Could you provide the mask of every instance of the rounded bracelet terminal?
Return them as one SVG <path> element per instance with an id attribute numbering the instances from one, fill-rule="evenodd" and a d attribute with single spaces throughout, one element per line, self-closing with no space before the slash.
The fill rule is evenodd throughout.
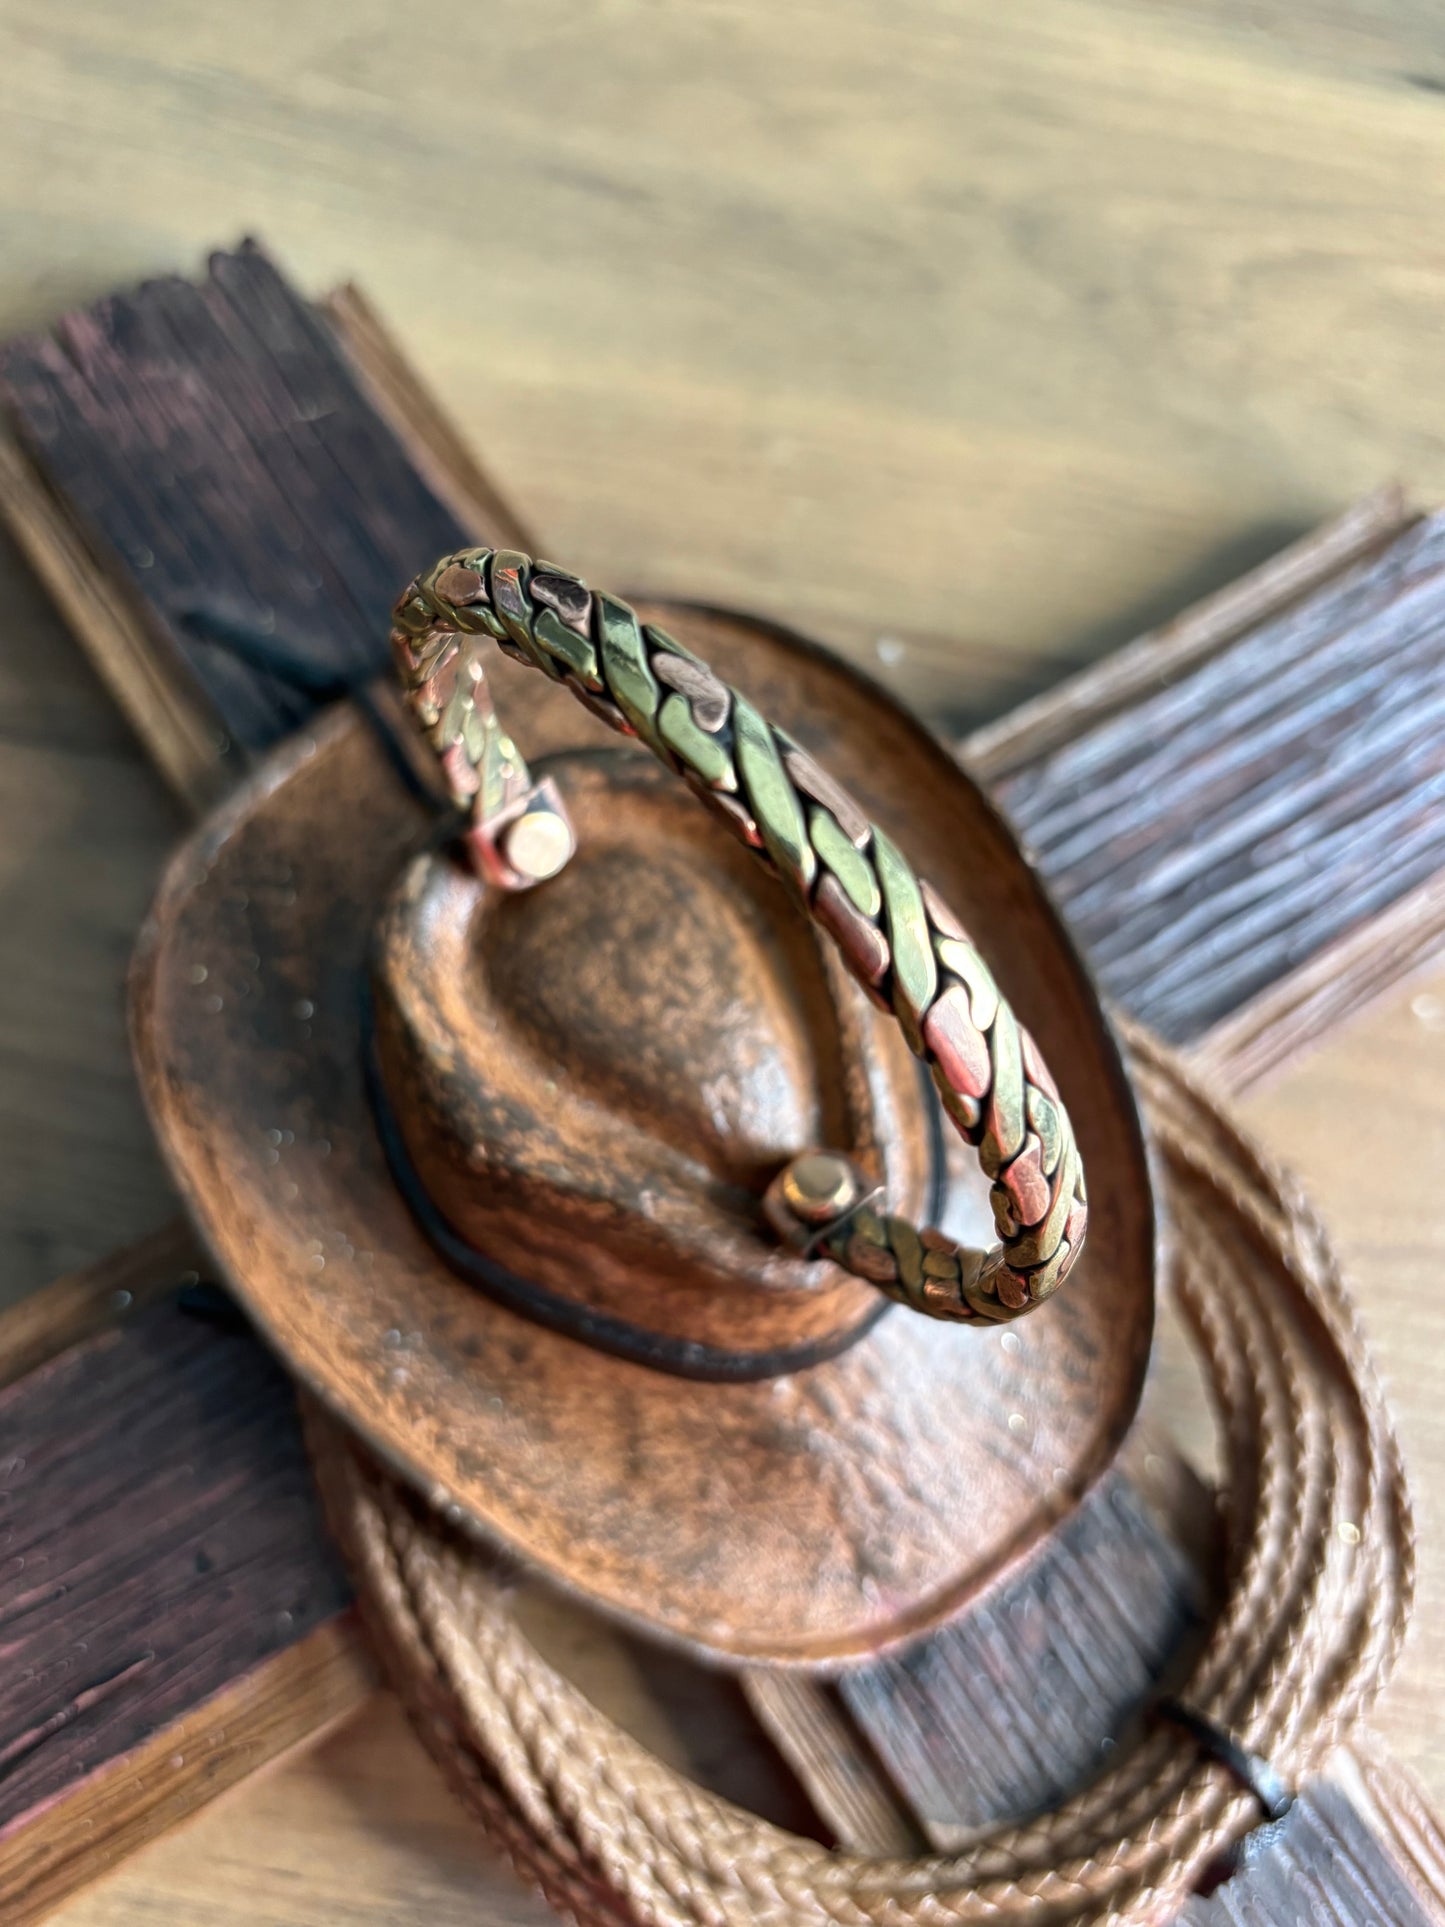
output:
<path id="1" fill-rule="evenodd" d="M 932 1317 L 990 1323 L 1020 1316 L 1053 1294 L 1079 1257 L 1088 1220 L 1084 1176 L 1070 1120 L 1034 1042 L 1017 1021 L 964 928 L 884 832 L 802 748 L 674 638 L 565 570 L 513 551 L 478 547 L 444 557 L 411 584 L 394 609 L 393 650 L 409 708 L 439 758 L 452 799 L 465 814 L 468 856 L 488 882 L 508 890 L 528 889 L 562 871 L 575 848 L 575 835 L 555 784 L 535 781 L 497 716 L 481 663 L 485 639 L 569 688 L 590 711 L 622 734 L 635 737 L 671 769 L 773 870 L 831 939 L 872 1000 L 896 1018 L 912 1050 L 928 1064 L 948 1114 L 988 1175 L 999 1242 L 979 1251 L 878 1208 L 877 1190 L 839 1153 L 807 1149 L 779 1174 L 764 1203 L 776 1234 L 801 1251 L 825 1256 L 890 1297 Z"/>

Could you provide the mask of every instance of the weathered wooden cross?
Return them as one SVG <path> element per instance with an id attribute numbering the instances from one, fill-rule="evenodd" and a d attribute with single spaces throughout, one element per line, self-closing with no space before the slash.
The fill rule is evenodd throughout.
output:
<path id="1" fill-rule="evenodd" d="M 1445 568 L 1431 556 L 1436 527 L 1385 492 L 1220 594 L 960 746 L 1031 847 L 1109 996 L 1238 1090 L 1322 1037 L 1445 945 L 1445 814 L 1432 806 L 1445 684 Z M 317 1510 L 286 1376 L 206 1281 L 205 1262 L 181 1226 L 24 1304 L 0 1323 L 0 1460 L 7 1466 L 0 1601 L 0 1917 L 31 1922 L 138 1843 L 358 1702 L 373 1683 Z M 352 290 L 313 310 L 250 248 L 217 259 L 204 283 L 159 282 L 68 318 L 56 335 L 0 350 L 0 385 L 14 437 L 0 445 L 0 508 L 172 785 L 199 812 L 319 704 L 360 690 L 383 660 L 378 614 L 421 559 L 472 539 L 532 545 Z M 827 1685 L 790 1673 L 745 1676 L 750 1703 L 837 1840 L 879 1852 L 956 1844 L 993 1823 L 1040 1809 L 1083 1780 L 1143 1710 L 1208 1609 L 1208 1496 L 1169 1445 L 1136 1431 L 1119 1465 L 1016 1574 L 930 1639 Z M 1383 1768 L 1359 1763 L 1306 1793 L 1219 1896 L 1190 1904 L 1188 1922 L 1261 1921 L 1296 1921 L 1296 1869 L 1312 1868 L 1322 1920 L 1410 1923 L 1445 1917 L 1445 1877 L 1428 1826 Z M 1167 755 L 1167 782 L 1139 779 L 1139 746 Z M 325 584 L 297 558 L 327 556 Z"/>

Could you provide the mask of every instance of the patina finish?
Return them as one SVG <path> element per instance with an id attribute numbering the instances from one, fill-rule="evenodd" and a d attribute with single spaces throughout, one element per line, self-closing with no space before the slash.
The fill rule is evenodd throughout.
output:
<path id="1" fill-rule="evenodd" d="M 1152 1326 L 1154 1255 L 1150 1185 L 1130 1088 L 1092 987 L 1034 873 L 986 798 L 929 733 L 839 659 L 763 623 L 643 604 L 638 619 L 670 633 L 790 734 L 959 911 L 1056 1075 L 1092 1177 L 1089 1248 L 1044 1315 L 980 1333 L 906 1314 L 835 1262 L 783 1248 L 763 1210 L 769 1177 L 801 1150 L 844 1151 L 910 1213 L 929 1213 L 930 1143 L 944 1151 L 934 1223 L 962 1245 L 988 1240 L 990 1205 L 974 1151 L 928 1115 L 935 1100 L 892 1015 L 874 1009 L 774 876 L 645 754 L 585 712 L 567 688 L 499 655 L 486 677 L 538 780 L 552 780 L 577 832 L 577 854 L 558 880 L 521 894 L 492 888 L 461 858 L 432 755 L 397 708 L 394 734 L 345 709 L 284 747 L 208 821 L 171 867 L 139 957 L 135 1019 L 139 1057 L 159 1137 L 226 1278 L 296 1375 L 445 1513 L 571 1591 L 654 1634 L 728 1660 L 832 1666 L 934 1627 L 1034 1545 L 1107 1466 L 1136 1408 Z M 824 1363 L 759 1376 L 780 1345 L 841 1346 Z M 472 1013 L 433 1054 L 425 1030 L 461 1000 Z M 529 1186 L 546 1199 L 548 1250 L 516 1202 Z M 398 750 L 411 750 L 432 791 L 402 780 Z M 469 1162 L 479 1106 L 485 1105 L 486 1164 Z M 615 1354 L 639 1335 L 659 1348 L 652 1363 Z M 712 1344 L 700 1377 L 676 1351 Z M 535 1294 L 524 1302 L 497 1288 L 499 1270 Z M 709 1092 L 721 1039 L 730 1079 Z M 659 1181 L 637 1185 L 640 1154 Z M 398 1148 L 417 1183 L 398 1183 Z"/>

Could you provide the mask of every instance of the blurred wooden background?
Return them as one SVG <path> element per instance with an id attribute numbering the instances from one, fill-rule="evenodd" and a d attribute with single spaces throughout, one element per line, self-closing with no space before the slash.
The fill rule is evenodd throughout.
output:
<path id="1" fill-rule="evenodd" d="M 246 6 L 0 0 L 0 329 L 8 334 L 147 272 L 194 269 L 207 246 L 255 231 L 310 289 L 355 275 L 552 551 L 614 584 L 681 591 L 782 612 L 846 646 L 931 713 L 981 719 L 1166 614 L 1389 475 L 1445 501 L 1445 15 L 1431 0 L 928 0 L 667 4 L 665 0 L 248 1 Z M 171 1200 L 131 1086 L 119 989 L 129 944 L 178 818 L 38 592 L 0 556 L 0 1295 L 10 1297 L 164 1219 Z M 1254 1124 L 1302 1171 L 1344 1248 L 1401 1420 L 1420 1497 L 1424 1540 L 1419 1632 L 1384 1725 L 1445 1805 L 1445 1384 L 1445 977 L 1413 988 L 1248 1109 Z M 491 1865 L 384 1704 L 354 1727 L 230 1799 L 64 1912 L 67 1927 L 541 1919 Z M 1386 1188 L 1358 1168 L 1361 1122 Z"/>

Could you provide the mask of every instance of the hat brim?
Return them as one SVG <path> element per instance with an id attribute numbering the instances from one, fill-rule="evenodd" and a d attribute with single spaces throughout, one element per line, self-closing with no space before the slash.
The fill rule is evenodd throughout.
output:
<path id="1" fill-rule="evenodd" d="M 832 1361 L 755 1383 L 703 1384 L 607 1354 L 513 1312 L 448 1268 L 393 1183 L 368 1095 L 362 1011 L 376 909 L 428 822 L 380 735 L 354 710 L 338 711 L 276 753 L 186 845 L 169 868 L 138 954 L 134 999 L 136 1047 L 152 1115 L 180 1186 L 228 1281 L 298 1378 L 437 1505 L 560 1586 L 647 1633 L 729 1662 L 835 1666 L 921 1633 L 957 1609 L 1026 1552 L 1108 1465 L 1137 1406 L 1153 1328 L 1154 1237 L 1145 1151 L 1128 1081 L 1086 972 L 1012 838 L 968 777 L 920 726 L 844 665 L 799 639 L 754 623 L 671 608 L 661 618 L 828 762 L 969 921 L 1054 1070 L 1078 1127 L 1091 1190 L 1090 1244 L 1067 1289 L 1036 1316 L 998 1332 L 952 1329 L 895 1309 Z M 498 686 L 530 757 L 607 736 L 564 695 L 503 663 Z"/>

